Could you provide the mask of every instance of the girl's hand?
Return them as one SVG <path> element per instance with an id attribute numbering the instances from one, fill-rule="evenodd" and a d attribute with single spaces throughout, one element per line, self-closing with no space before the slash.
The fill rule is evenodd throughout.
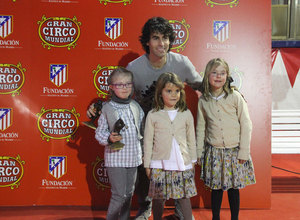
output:
<path id="1" fill-rule="evenodd" d="M 200 165 L 201 165 L 201 158 L 197 158 L 197 164 Z"/>
<path id="2" fill-rule="evenodd" d="M 239 164 L 243 164 L 247 161 L 246 160 L 242 160 L 240 159 L 238 160 Z"/>
<path id="3" fill-rule="evenodd" d="M 112 132 L 109 137 L 109 139 L 112 143 L 122 140 L 122 136 L 115 132 Z"/>
<path id="4" fill-rule="evenodd" d="M 150 179 L 151 171 L 151 169 L 149 168 L 145 168 L 146 174 L 148 178 L 149 179 Z"/>

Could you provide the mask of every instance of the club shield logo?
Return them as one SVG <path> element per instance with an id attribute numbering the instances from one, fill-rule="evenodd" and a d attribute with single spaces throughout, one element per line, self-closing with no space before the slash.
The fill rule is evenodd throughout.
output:
<path id="1" fill-rule="evenodd" d="M 38 32 L 39 36 L 42 41 L 42 44 L 44 48 L 52 49 L 50 48 L 52 47 L 56 47 L 61 48 L 65 47 L 69 49 L 73 48 L 77 45 L 76 41 L 77 42 L 80 36 L 80 28 L 81 22 L 79 22 L 75 16 L 71 19 L 72 18 L 62 17 L 53 17 L 47 18 L 43 16 L 41 21 L 38 21 L 39 29 L 38 27 Z"/>
<path id="2" fill-rule="evenodd" d="M 0 108 L 0 130 L 3 131 L 5 130 L 12 125 L 12 108 Z"/>
<path id="3" fill-rule="evenodd" d="M 218 40 L 219 42 L 223 43 L 225 41 L 229 39 L 230 35 L 230 21 L 215 21 L 217 20 L 213 21 L 213 34 L 214 38 Z"/>
<path id="4" fill-rule="evenodd" d="M 11 15 L 0 15 L 0 37 L 3 39 L 10 35 L 11 33 L 12 35 L 13 29 L 13 16 Z"/>
<path id="5" fill-rule="evenodd" d="M 1 172 L 0 179 L 0 188 L 3 187 L 9 187 L 12 189 L 18 188 L 20 184 L 20 182 L 24 174 L 24 169 L 23 164 L 25 164 L 25 162 L 21 160 L 20 156 L 18 155 L 17 157 L 5 156 L 0 156 L 0 168 Z"/>
<path id="6" fill-rule="evenodd" d="M 105 35 L 108 37 L 112 40 L 114 40 L 121 36 L 123 32 L 123 18 L 105 18 Z"/>
<path id="7" fill-rule="evenodd" d="M 55 140 L 66 139 L 68 142 L 74 133 L 75 134 L 79 126 L 79 121 L 78 116 L 79 118 L 80 114 L 76 112 L 75 107 L 71 110 L 65 109 L 51 109 L 45 110 L 47 109 L 42 108 L 40 113 L 37 114 L 38 118 L 37 123 L 38 128 L 41 133 L 41 138 L 48 141 L 51 139 L 57 139 Z"/>
<path id="8" fill-rule="evenodd" d="M 67 83 L 68 75 L 68 70 L 67 72 L 68 65 L 66 64 L 50 64 L 50 81 L 58 87 L 59 87 L 65 83 L 66 81 Z"/>
<path id="9" fill-rule="evenodd" d="M 65 156 L 49 156 L 49 160 L 48 163 L 49 167 L 48 171 L 50 175 L 51 175 L 55 178 L 58 179 L 60 178 L 67 173 L 67 157 Z"/>
<path id="10" fill-rule="evenodd" d="M 98 97 L 105 98 L 109 95 L 109 86 L 107 81 L 109 76 L 113 70 L 114 70 L 119 67 L 117 66 L 107 66 L 101 67 L 100 63 L 94 71 L 93 69 L 94 79 L 94 85 L 97 90 Z"/>

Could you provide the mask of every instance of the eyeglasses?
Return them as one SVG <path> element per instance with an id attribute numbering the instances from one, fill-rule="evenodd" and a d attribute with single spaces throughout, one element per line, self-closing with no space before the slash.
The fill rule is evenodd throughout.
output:
<path id="1" fill-rule="evenodd" d="M 221 72 L 223 73 L 211 72 L 211 75 L 215 77 L 218 76 L 223 77 L 227 75 L 227 73 Z"/>
<path id="2" fill-rule="evenodd" d="M 131 82 L 132 83 L 120 84 L 110 84 L 113 86 L 118 89 L 128 88 L 132 88 L 133 87 L 133 83 Z"/>

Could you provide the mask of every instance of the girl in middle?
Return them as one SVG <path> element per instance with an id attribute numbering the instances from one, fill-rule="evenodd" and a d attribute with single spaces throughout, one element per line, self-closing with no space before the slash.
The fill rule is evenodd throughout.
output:
<path id="1" fill-rule="evenodd" d="M 154 220 L 162 219 L 165 201 L 171 199 L 179 200 L 185 220 L 192 220 L 192 209 L 190 199 L 197 194 L 194 178 L 194 166 L 197 161 L 195 133 L 194 126 L 194 120 L 192 115 L 186 104 L 185 97 L 184 84 L 175 73 L 164 73 L 157 79 L 154 101 L 154 108 L 148 114 L 146 120 L 144 136 L 144 165 L 147 175 L 150 180 L 149 192 L 148 194 L 153 200 L 153 216 Z"/>

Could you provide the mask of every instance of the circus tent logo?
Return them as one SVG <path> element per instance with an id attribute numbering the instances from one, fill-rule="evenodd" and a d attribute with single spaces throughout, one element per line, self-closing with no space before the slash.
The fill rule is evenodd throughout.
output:
<path id="1" fill-rule="evenodd" d="M 98 188 L 102 188 L 102 190 L 107 189 L 105 188 L 110 188 L 109 179 L 107 172 L 107 170 L 105 166 L 104 159 L 100 159 L 97 155 L 96 160 L 97 161 L 92 162 L 93 169 L 92 174 Z"/>
<path id="2" fill-rule="evenodd" d="M 99 2 L 105 4 L 103 5 L 107 5 L 107 3 L 121 3 L 125 5 L 130 4 L 131 4 L 133 0 L 99 0 Z"/>
<path id="3" fill-rule="evenodd" d="M 109 91 L 108 78 L 112 71 L 119 67 L 117 66 L 104 66 L 102 67 L 99 63 L 97 67 L 94 71 L 93 69 L 94 79 L 94 85 L 97 90 L 97 93 L 100 98 L 104 98 L 105 99 L 109 95 Z"/>
<path id="4" fill-rule="evenodd" d="M 4 63 L 0 63 L 0 94 L 12 94 L 12 96 L 19 95 L 22 87 L 25 81 L 25 78 L 24 73 L 26 69 L 22 67 L 21 63 L 16 64 L 18 65 Z"/>
<path id="5" fill-rule="evenodd" d="M 190 25 L 186 23 L 186 19 L 182 19 L 182 21 L 173 20 L 169 20 L 169 22 L 171 25 L 175 33 L 175 37 L 176 36 L 171 49 L 176 51 L 179 52 L 184 50 L 189 39 L 189 31 Z"/>
<path id="6" fill-rule="evenodd" d="M 20 184 L 20 182 L 23 177 L 24 173 L 24 169 L 23 164 L 25 164 L 25 161 L 22 161 L 20 156 L 18 154 L 16 157 L 6 156 L 0 156 L 0 168 L 1 172 L 0 179 L 0 188 L 3 187 L 9 187 L 12 189 L 18 188 Z"/>
<path id="7" fill-rule="evenodd" d="M 78 116 L 79 118 L 80 114 L 76 112 L 74 106 L 72 110 L 64 109 L 51 109 L 45 110 L 47 109 L 42 108 L 40 113 L 37 113 L 38 118 L 37 122 L 37 126 L 39 130 L 41 133 L 41 137 L 44 141 L 45 138 L 48 142 L 51 139 L 61 140 L 65 138 L 68 142 L 71 138 L 76 132 L 79 126 L 79 121 Z"/>
<path id="8" fill-rule="evenodd" d="M 212 7 L 216 6 L 214 5 L 219 6 L 229 6 L 230 8 L 234 8 L 233 7 L 238 5 L 239 1 L 240 0 L 205 0 L 206 5 Z"/>
<path id="9" fill-rule="evenodd" d="M 56 47 L 61 48 L 66 47 L 70 50 L 71 48 L 75 48 L 75 47 L 80 36 L 80 28 L 81 22 L 79 22 L 75 16 L 71 19 L 72 18 L 62 17 L 53 17 L 47 18 L 43 16 L 41 21 L 37 22 L 39 26 L 38 31 L 39 36 L 42 41 L 42 45 L 44 48 L 51 49 L 51 47 Z"/>

